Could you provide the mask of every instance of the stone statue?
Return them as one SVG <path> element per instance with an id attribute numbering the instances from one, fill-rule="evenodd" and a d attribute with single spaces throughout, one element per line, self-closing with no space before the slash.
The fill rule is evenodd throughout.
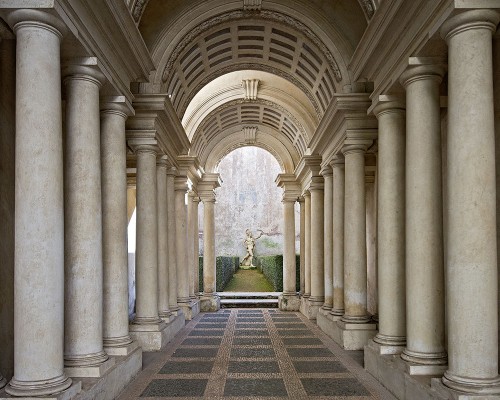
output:
<path id="1" fill-rule="evenodd" d="M 256 237 L 253 237 L 253 235 L 250 229 L 246 229 L 246 237 L 243 243 L 246 247 L 246 254 L 240 264 L 241 267 L 255 267 L 253 264 L 253 260 L 255 244 L 256 240 L 260 238 L 262 236 L 263 232 L 262 230 L 257 230 L 261 233 Z"/>

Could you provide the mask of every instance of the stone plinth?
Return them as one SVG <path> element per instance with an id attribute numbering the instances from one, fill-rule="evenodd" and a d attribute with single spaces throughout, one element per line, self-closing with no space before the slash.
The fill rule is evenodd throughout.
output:
<path id="1" fill-rule="evenodd" d="M 409 370 L 408 363 L 404 362 L 396 351 L 401 352 L 401 346 L 393 346 L 381 345 L 371 340 L 364 349 L 364 359 L 365 369 L 378 380 L 399 399 L 412 400 L 448 400 L 452 398 L 436 389 L 433 381 L 436 380 L 440 383 L 440 379 L 434 378 L 441 375 L 411 375 Z"/>
<path id="2" fill-rule="evenodd" d="M 82 391 L 82 385 L 80 381 L 76 382 L 73 382 L 71 386 L 65 390 L 42 398 L 45 400 L 67 400 L 79 398 L 80 397 L 75 397 Z M 0 390 L 0 400 L 10 400 L 14 399 L 23 400 L 33 400 L 38 398 L 32 397 L 15 397 L 10 395 L 5 392 L 5 389 Z"/>
<path id="3" fill-rule="evenodd" d="M 377 332 L 376 327 L 376 323 L 371 322 L 363 323 L 352 323 L 338 320 L 335 325 L 331 337 L 341 346 L 346 350 L 362 350 L 369 340 L 375 336 Z"/>
<path id="4" fill-rule="evenodd" d="M 220 298 L 218 295 L 214 294 L 215 295 L 203 295 L 200 299 L 200 310 L 203 312 L 215 312 L 219 310 L 220 308 Z"/>
<path id="5" fill-rule="evenodd" d="M 316 322 L 319 328 L 329 336 L 332 337 L 332 334 L 334 331 L 336 323 L 341 317 L 333 314 L 328 310 L 321 308 L 318 313 Z"/>
<path id="6" fill-rule="evenodd" d="M 168 324 L 164 322 L 151 324 L 130 324 L 130 336 L 137 341 L 144 351 L 159 351 L 169 342 L 173 339 L 176 334 L 184 327 L 185 322 L 184 313 L 178 313 L 180 314 L 174 317 Z"/>
<path id="7" fill-rule="evenodd" d="M 285 311 L 299 311 L 301 302 L 299 297 L 296 295 L 289 295 L 283 294 L 278 297 L 278 306 L 280 310 Z"/>
<path id="8" fill-rule="evenodd" d="M 317 301 L 313 300 L 309 297 L 302 297 L 300 300 L 300 307 L 299 309 L 301 313 L 305 315 L 308 319 L 314 320 L 318 317 L 317 316 L 319 310 L 323 304 L 323 300 L 319 300 Z"/>
<path id="9" fill-rule="evenodd" d="M 196 299 L 196 300 L 193 299 L 188 302 L 179 303 L 180 308 L 182 309 L 186 320 L 191 320 L 199 314 L 200 310 L 200 301 Z"/>

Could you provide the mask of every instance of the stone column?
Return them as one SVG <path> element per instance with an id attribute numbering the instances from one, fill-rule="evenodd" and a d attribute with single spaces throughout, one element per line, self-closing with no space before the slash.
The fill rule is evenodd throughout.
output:
<path id="1" fill-rule="evenodd" d="M 220 309 L 220 300 L 216 292 L 216 268 L 215 245 L 215 195 L 212 189 L 211 191 L 202 193 L 201 198 L 203 205 L 204 214 L 203 219 L 204 223 L 203 234 L 203 244 L 204 248 L 203 263 L 203 295 L 201 299 L 201 311 L 216 311 Z"/>
<path id="2" fill-rule="evenodd" d="M 300 295 L 302 296 L 305 292 L 305 198 L 300 196 L 299 200 L 300 224 L 299 232 L 300 238 L 300 278 L 299 276 L 300 282 Z"/>
<path id="3" fill-rule="evenodd" d="M 406 234 L 406 287 L 407 345 L 401 357 L 411 363 L 437 366 L 446 364 L 446 356 L 444 344 L 444 283 L 443 250 L 442 182 L 440 113 L 439 88 L 444 71 L 442 67 L 434 65 L 421 65 L 409 68 L 401 77 L 401 82 L 406 88 Z M 435 373 L 442 373 L 442 367 L 437 367 Z"/>
<path id="4" fill-rule="evenodd" d="M 169 304 L 169 308 L 172 312 L 177 313 L 182 312 L 179 307 L 177 301 L 177 273 L 176 240 L 176 223 L 175 200 L 175 180 L 176 172 L 175 168 L 167 168 L 167 175 L 166 187 L 167 191 L 167 219 L 169 228 L 167 232 L 168 250 L 169 248 L 168 257 L 168 284 Z"/>
<path id="5" fill-rule="evenodd" d="M 67 373 L 71 376 L 100 376 L 110 365 L 101 365 L 109 358 L 103 349 L 103 274 L 101 176 L 99 89 L 105 78 L 100 72 L 91 67 L 72 65 L 64 68 L 66 93 L 66 119 L 64 184 L 65 236 L 65 343 L 64 358 Z"/>
<path id="6" fill-rule="evenodd" d="M 305 206 L 305 257 L 304 280 L 304 298 L 309 298 L 311 294 L 311 195 L 309 191 L 304 192 Z"/>
<path id="7" fill-rule="evenodd" d="M 345 313 L 344 307 L 344 203 L 345 199 L 344 182 L 344 159 L 342 155 L 336 155 L 331 162 L 333 173 L 333 210 L 332 214 L 333 222 L 333 306 L 330 314 L 340 318 Z"/>
<path id="8" fill-rule="evenodd" d="M 377 192 L 378 196 L 377 205 L 378 223 L 377 227 L 378 259 L 378 293 L 379 331 L 373 341 L 385 346 L 392 346 L 383 352 L 400 353 L 406 343 L 405 261 L 405 198 L 404 194 L 405 186 L 405 107 L 402 102 L 392 101 L 380 102 L 373 111 L 379 120 L 378 141 L 378 182 Z"/>
<path id="9" fill-rule="evenodd" d="M 177 301 L 179 306 L 183 308 L 187 318 L 190 300 L 189 293 L 189 269 L 187 253 L 187 221 L 185 199 L 188 188 L 186 176 L 179 176 L 175 178 L 175 204 L 176 226 L 176 243 L 177 265 L 177 286 L 178 290 L 177 295 Z"/>
<path id="10" fill-rule="evenodd" d="M 333 172 L 330 166 L 326 166 L 322 173 L 324 180 L 324 295 L 325 297 L 322 309 L 329 312 L 333 306 Z"/>
<path id="11" fill-rule="evenodd" d="M 365 191 L 365 154 L 368 144 L 364 143 L 357 144 L 346 144 L 342 150 L 345 157 L 345 190 L 344 253 L 344 295 L 345 313 L 341 320 L 350 323 L 367 323 L 370 319 L 367 313 L 367 269 L 366 246 L 366 214 Z"/>
<path id="12" fill-rule="evenodd" d="M 14 376 L 6 388 L 8 394 L 28 397 L 50 395 L 64 390 L 72 384 L 63 370 L 64 304 L 64 231 L 63 198 L 63 160 L 61 110 L 60 43 L 64 26 L 58 19 L 41 11 L 33 10 L 17 10 L 8 15 L 8 21 L 17 36 L 16 89 L 16 149 L 15 153 L 16 171 L 15 189 L 16 203 L 15 222 L 14 337 Z"/>
<path id="13" fill-rule="evenodd" d="M 169 167 L 166 156 L 158 156 L 156 167 L 157 177 L 157 202 L 158 236 L 158 313 L 161 318 L 168 321 L 171 314 L 169 307 L 169 293 L 168 289 L 169 283 L 169 275 L 168 256 L 169 252 L 168 241 L 168 232 L 169 228 L 168 219 L 167 190 L 167 168 Z"/>
<path id="14" fill-rule="evenodd" d="M 194 254 L 195 230 L 195 225 L 197 225 L 198 208 L 198 202 L 195 202 L 195 198 L 197 198 L 197 194 L 191 189 L 188 193 L 187 202 L 188 200 L 187 209 L 187 259 L 189 271 L 189 295 L 190 299 L 196 299 L 195 290 L 195 259 Z"/>
<path id="15" fill-rule="evenodd" d="M 498 292 L 497 267 L 495 189 L 495 135 L 494 128 L 492 66 L 492 34 L 496 29 L 499 18 L 497 11 L 475 10 L 462 13 L 445 22 L 441 31 L 449 46 L 448 63 L 448 175 L 447 188 L 448 192 L 447 283 L 447 307 L 449 367 L 444 376 L 443 383 L 448 387 L 468 393 L 477 393 L 483 395 L 500 395 L 500 380 L 498 374 L 498 333 L 497 300 Z"/>
<path id="16" fill-rule="evenodd" d="M 378 305 L 377 290 L 377 236 L 376 232 L 377 226 L 376 195 L 376 165 L 375 154 L 367 154 L 365 158 L 365 183 L 366 205 L 366 234 L 367 256 L 367 309 L 368 313 L 374 320 L 378 319 L 378 313 L 377 309 Z"/>
<path id="17" fill-rule="evenodd" d="M 295 214 L 294 207 L 296 199 L 290 199 L 285 196 L 282 202 L 283 206 L 283 230 L 284 234 L 283 241 L 284 248 L 283 257 L 283 295 L 296 297 L 296 273 L 295 250 Z"/>
<path id="18" fill-rule="evenodd" d="M 104 350 L 110 355 L 127 355 L 133 348 L 128 329 L 128 259 L 127 236 L 127 192 L 125 122 L 132 109 L 123 101 L 101 103 L 101 157 L 102 205 L 103 240 L 103 340 Z"/>
<path id="19" fill-rule="evenodd" d="M 312 181 L 309 190 L 311 194 L 311 231 L 310 248 L 311 260 L 310 267 L 311 295 L 309 299 L 310 305 L 310 318 L 316 318 L 317 312 L 324 302 L 324 257 L 323 253 L 324 249 L 324 185 L 322 176 L 312 177 Z"/>
<path id="20" fill-rule="evenodd" d="M 193 266 L 194 272 L 194 293 L 196 298 L 198 298 L 200 292 L 199 285 L 200 287 L 199 262 L 199 207 L 200 199 L 197 194 L 193 199 L 194 204 L 193 208 L 194 214 L 193 213 L 194 225 L 194 230 L 193 234 L 194 244 L 193 252 L 194 260 Z"/>
<path id="21" fill-rule="evenodd" d="M 140 145 L 136 147 L 137 161 L 137 207 L 136 211 L 137 223 L 136 234 L 137 238 L 136 247 L 136 315 L 130 329 L 135 331 L 140 329 L 140 325 L 156 325 L 162 322 L 158 314 L 158 232 L 156 175 L 156 161 L 157 151 L 156 146 Z"/>

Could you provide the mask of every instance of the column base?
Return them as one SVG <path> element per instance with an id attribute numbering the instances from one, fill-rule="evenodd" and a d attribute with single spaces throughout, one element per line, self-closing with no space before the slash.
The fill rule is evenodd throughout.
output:
<path id="1" fill-rule="evenodd" d="M 110 368 L 114 366 L 115 362 L 115 358 L 112 357 L 97 365 L 93 366 L 72 366 L 64 368 L 65 373 L 68 377 L 77 378 L 77 377 L 84 378 L 98 378 L 103 376 Z"/>
<path id="2" fill-rule="evenodd" d="M 169 342 L 173 339 L 178 332 L 185 326 L 185 317 L 180 309 L 179 312 L 169 323 L 162 322 L 158 324 L 146 325 L 141 325 L 131 324 L 129 328 L 130 330 L 130 336 L 136 341 L 143 351 L 159 351 Z"/>
<path id="3" fill-rule="evenodd" d="M 200 304 L 199 300 L 190 300 L 186 302 L 179 302 L 179 306 L 183 312 L 185 317 L 185 320 L 191 320 L 199 314 L 200 310 Z"/>
<path id="4" fill-rule="evenodd" d="M 446 353 L 423 353 L 410 351 L 406 348 L 401 355 L 401 358 L 407 363 L 409 375 L 442 375 L 447 369 L 447 358 Z"/>
<path id="5" fill-rule="evenodd" d="M 278 306 L 280 310 L 285 311 L 299 311 L 300 307 L 301 301 L 297 295 L 295 294 L 282 294 L 278 296 Z"/>
<path id="6" fill-rule="evenodd" d="M 39 398 L 41 395 L 34 391 L 30 392 L 26 390 L 19 390 L 16 388 L 9 387 L 8 384 L 4 389 L 0 390 L 0 400 L 10 400 L 14 399 L 25 400 L 32 400 L 35 398 Z M 82 383 L 79 381 L 75 382 L 72 382 L 69 387 L 62 391 L 49 395 L 43 395 L 42 394 L 44 400 L 69 400 L 73 399 L 81 392 L 82 388 Z M 12 394 L 7 393 L 6 390 L 9 390 Z"/>
<path id="7" fill-rule="evenodd" d="M 130 343 L 124 345 L 116 346 L 105 346 L 104 349 L 107 354 L 111 356 L 126 356 L 130 354 L 138 348 L 139 346 L 137 342 L 130 339 Z"/>
<path id="8" fill-rule="evenodd" d="M 379 349 L 381 355 L 396 354 L 400 354 L 404 351 L 406 343 L 406 337 L 392 336 L 385 335 L 378 333 L 373 340 L 375 346 Z"/>
<path id="9" fill-rule="evenodd" d="M 449 397 L 443 396 L 431 386 L 431 381 L 434 376 L 412 376 L 408 374 L 405 363 L 401 358 L 399 354 L 383 354 L 386 346 L 379 344 L 370 339 L 364 350 L 364 361 L 365 369 L 372 375 L 396 397 L 399 399 L 412 400 L 449 400 Z"/>
<path id="10" fill-rule="evenodd" d="M 479 399 L 483 400 L 490 399 L 500 399 L 500 377 L 496 377 L 492 379 L 477 379 L 460 377 L 453 375 L 446 371 L 440 382 L 433 383 L 433 385 L 441 391 L 450 393 L 450 398 L 454 400 L 466 400 Z"/>
<path id="11" fill-rule="evenodd" d="M 347 322 L 343 320 L 338 320 L 333 328 L 332 334 L 331 336 L 334 341 L 346 350 L 362 350 L 369 340 L 375 336 L 377 332 L 375 323 L 371 322 L 364 323 L 360 322 L 360 323 Z"/>
<path id="12" fill-rule="evenodd" d="M 203 312 L 215 312 L 219 310 L 220 310 L 220 297 L 216 294 L 204 294 L 200 299 L 200 310 Z"/>

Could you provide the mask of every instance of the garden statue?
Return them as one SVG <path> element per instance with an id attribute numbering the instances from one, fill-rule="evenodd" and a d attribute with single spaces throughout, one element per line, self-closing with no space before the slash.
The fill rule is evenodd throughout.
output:
<path id="1" fill-rule="evenodd" d="M 257 237 L 253 237 L 253 235 L 250 229 L 246 229 L 246 237 L 243 243 L 246 247 L 246 254 L 242 261 L 241 260 L 240 267 L 256 268 L 253 264 L 253 260 L 255 244 L 256 240 L 262 236 L 263 232 L 262 230 L 257 230 L 261 232 Z"/>

